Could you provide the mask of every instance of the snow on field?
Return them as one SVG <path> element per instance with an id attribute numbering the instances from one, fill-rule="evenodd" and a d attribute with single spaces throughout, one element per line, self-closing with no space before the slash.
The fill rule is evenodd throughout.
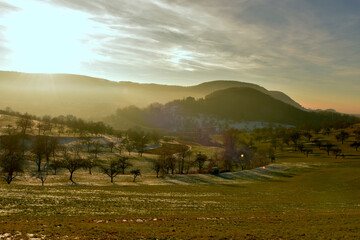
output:
<path id="1" fill-rule="evenodd" d="M 114 184 L 110 184 L 110 179 L 95 168 L 91 176 L 87 170 L 81 170 L 74 173 L 74 179 L 78 186 L 123 186 L 163 185 L 183 185 L 206 184 L 242 184 L 265 181 L 273 181 L 277 179 L 292 177 L 312 168 L 320 167 L 315 163 L 286 163 L 274 164 L 254 169 L 235 172 L 221 173 L 216 175 L 208 174 L 175 174 L 157 178 L 152 171 L 143 174 L 142 176 L 138 177 L 135 183 L 132 182 L 133 177 L 131 174 L 119 175 L 114 179 Z M 68 179 L 68 171 L 62 170 L 56 175 L 49 175 L 45 184 L 47 186 L 65 186 L 74 185 Z M 11 184 L 18 184 L 28 186 L 37 186 L 42 184 L 38 179 L 25 175 L 19 177 Z"/>

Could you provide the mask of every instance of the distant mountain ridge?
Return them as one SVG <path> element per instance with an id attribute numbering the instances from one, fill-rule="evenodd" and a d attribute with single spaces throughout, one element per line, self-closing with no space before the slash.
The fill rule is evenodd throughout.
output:
<path id="1" fill-rule="evenodd" d="M 72 114 L 80 117 L 91 118 L 99 118 L 111 114 L 118 108 L 134 105 L 144 107 L 153 102 L 166 103 L 173 100 L 185 98 L 191 96 L 195 98 L 199 98 L 219 90 L 235 87 L 247 87 L 255 89 L 272 97 L 297 108 L 302 109 L 301 105 L 297 103 L 284 93 L 276 91 L 269 91 L 259 85 L 235 81 L 217 81 L 207 82 L 193 86 L 180 86 L 153 84 L 145 84 L 130 82 L 117 82 L 96 78 L 78 75 L 62 74 L 33 74 L 14 72 L 8 72 L 0 71 L 0 108 L 10 107 L 22 112 L 29 111 L 35 114 L 42 115 L 49 114 L 49 115 Z"/>

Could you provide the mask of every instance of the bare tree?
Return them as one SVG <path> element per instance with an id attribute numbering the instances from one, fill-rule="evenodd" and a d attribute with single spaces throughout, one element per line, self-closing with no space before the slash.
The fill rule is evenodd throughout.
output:
<path id="1" fill-rule="evenodd" d="M 95 158 L 97 158 L 98 154 L 101 153 L 103 145 L 102 145 L 100 141 L 94 141 L 93 144 L 93 149 L 90 151 L 95 154 Z"/>
<path id="2" fill-rule="evenodd" d="M 37 166 L 37 171 L 40 172 L 41 170 L 41 166 L 43 155 L 45 154 L 46 148 L 46 140 L 44 136 L 36 136 L 32 143 L 31 150 L 31 151 L 35 156 L 35 158 L 33 159 Z"/>
<path id="3" fill-rule="evenodd" d="M 178 162 L 178 172 L 181 174 L 185 173 L 184 172 L 185 159 L 188 154 L 190 154 L 190 149 L 189 147 L 185 145 L 181 145 L 180 149 L 178 150 L 180 150 L 178 154 L 179 161 Z"/>
<path id="4" fill-rule="evenodd" d="M 54 174 L 56 175 L 59 168 L 60 169 L 62 166 L 62 161 L 57 159 L 56 159 L 52 160 L 52 161 L 49 166 L 50 169 L 54 170 Z"/>
<path id="5" fill-rule="evenodd" d="M 149 136 L 147 135 L 142 135 L 135 143 L 136 148 L 140 156 L 144 153 L 146 146 L 146 144 L 148 144 L 150 140 Z"/>
<path id="6" fill-rule="evenodd" d="M 113 148 L 115 147 L 115 143 L 111 141 L 107 143 L 107 146 L 110 150 L 110 152 L 113 152 Z"/>
<path id="7" fill-rule="evenodd" d="M 335 136 L 337 140 L 341 141 L 342 143 L 343 145 L 344 143 L 344 141 L 349 138 L 350 134 L 349 136 L 349 133 L 343 130 L 340 132 L 340 133 Z"/>
<path id="8" fill-rule="evenodd" d="M 136 179 L 136 177 L 141 175 L 141 173 L 140 169 L 135 169 L 131 171 L 132 172 L 130 173 L 134 175 L 133 180 L 134 183 Z"/>
<path id="9" fill-rule="evenodd" d="M 27 137 L 27 130 L 30 130 L 34 124 L 32 120 L 31 121 L 31 116 L 26 113 L 25 115 L 24 115 L 16 121 L 17 128 L 20 129 L 20 133 L 22 141 L 21 143 L 22 153 L 24 156 L 26 148 L 25 144 L 25 140 Z"/>
<path id="10" fill-rule="evenodd" d="M 102 172 L 110 177 L 112 183 L 114 182 L 114 178 L 123 171 L 120 165 L 120 164 L 119 160 L 113 159 L 112 158 L 109 165 L 100 165 L 100 168 Z"/>
<path id="11" fill-rule="evenodd" d="M 70 153 L 66 148 L 67 147 L 63 148 L 63 150 L 62 167 L 68 170 L 70 174 L 69 180 L 74 184 L 76 183 L 73 180 L 73 173 L 78 170 L 82 168 L 86 167 L 86 162 L 81 158 L 80 158 L 78 154 L 70 154 Z"/>
<path id="12" fill-rule="evenodd" d="M 197 164 L 199 171 L 200 174 L 202 171 L 202 167 L 203 169 L 204 164 L 207 160 L 207 156 L 206 155 L 201 153 L 200 151 L 196 156 L 195 161 L 196 165 Z"/>
<path id="13" fill-rule="evenodd" d="M 290 138 L 294 145 L 294 150 L 297 151 L 298 144 L 298 140 L 299 140 L 301 136 L 299 132 L 295 131 L 292 133 L 291 132 Z"/>
<path id="14" fill-rule="evenodd" d="M 122 156 L 118 159 L 120 167 L 122 170 L 122 174 L 125 174 L 125 169 L 126 169 L 132 166 L 131 162 L 130 164 L 129 162 L 129 158 L 124 156 Z"/>
<path id="15" fill-rule="evenodd" d="M 173 175 L 176 167 L 176 157 L 175 159 L 174 155 L 169 155 L 166 157 L 166 161 L 167 173 L 169 173 L 169 169 L 171 170 L 171 174 Z"/>
<path id="16" fill-rule="evenodd" d="M 87 152 L 90 153 L 90 149 L 94 142 L 92 141 L 92 137 L 87 135 L 83 135 L 85 136 L 81 136 L 80 139 L 82 143 L 82 144 L 86 145 L 87 149 Z"/>
<path id="17" fill-rule="evenodd" d="M 54 161 L 56 157 L 56 151 L 58 150 L 59 146 L 59 142 L 58 138 L 54 137 L 50 138 L 49 146 L 49 150 L 53 158 Z"/>
<path id="18" fill-rule="evenodd" d="M 150 135 L 141 130 L 135 130 L 129 129 L 127 132 L 127 139 L 132 142 L 133 142 L 135 148 L 140 156 L 142 156 L 142 155 L 145 150 L 146 144 L 148 144 L 150 141 Z"/>
<path id="19" fill-rule="evenodd" d="M 358 149 L 360 146 L 360 142 L 354 141 L 356 142 L 353 142 L 350 146 L 355 148 L 357 152 L 358 150 Z"/>
<path id="20" fill-rule="evenodd" d="M 164 168 L 163 163 L 161 160 L 161 159 L 160 155 L 154 162 L 153 165 L 153 169 L 154 169 L 156 173 L 156 176 L 158 179 L 160 171 Z"/>
<path id="21" fill-rule="evenodd" d="M 323 146 L 325 147 L 325 151 L 329 154 L 327 155 L 330 155 L 330 153 L 335 145 L 330 143 L 329 141 L 328 143 L 327 143 L 324 145 Z"/>
<path id="22" fill-rule="evenodd" d="M 23 172 L 23 169 L 24 157 L 22 154 L 18 153 L 5 153 L 0 156 L 0 165 L 2 176 L 8 184 L 10 184 L 14 178 L 15 178 L 19 175 L 18 174 Z"/>
<path id="23" fill-rule="evenodd" d="M 134 144 L 133 141 L 129 140 L 131 139 L 125 138 L 124 141 L 125 149 L 128 151 L 129 157 L 132 150 L 133 152 L 134 148 Z"/>
<path id="24" fill-rule="evenodd" d="M 119 153 L 121 155 L 124 148 L 124 145 L 122 141 L 118 142 L 118 144 L 115 144 L 115 148 Z"/>
<path id="25" fill-rule="evenodd" d="M 185 175 L 186 174 L 188 174 L 190 170 L 193 165 L 194 161 L 192 160 L 193 154 L 193 152 L 189 151 L 185 159 L 184 168 Z"/>
<path id="26" fill-rule="evenodd" d="M 32 177 L 36 178 L 40 180 L 42 184 L 43 187 L 46 181 L 48 176 L 48 172 L 49 168 L 45 165 L 40 171 L 37 171 L 32 174 Z"/>
<path id="27" fill-rule="evenodd" d="M 48 117 L 47 117 L 42 121 L 44 121 L 42 129 L 43 130 L 43 134 L 44 136 L 46 132 L 47 132 L 51 133 L 53 126 L 51 122 L 51 119 L 49 115 Z"/>
<path id="28" fill-rule="evenodd" d="M 88 168 L 90 176 L 92 174 L 92 170 L 93 168 L 98 166 L 98 163 L 97 158 L 93 157 L 88 157 L 85 162 L 86 163 L 86 167 Z"/>
<path id="29" fill-rule="evenodd" d="M 26 135 L 26 131 L 29 129 L 31 129 L 34 124 L 32 120 L 30 115 L 26 113 L 19 119 L 16 122 L 17 127 L 20 128 L 21 132 L 21 135 Z"/>

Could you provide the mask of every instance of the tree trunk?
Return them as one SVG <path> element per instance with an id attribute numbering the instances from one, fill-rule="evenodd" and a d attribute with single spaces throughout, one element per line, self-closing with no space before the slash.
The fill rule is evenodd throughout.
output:
<path id="1" fill-rule="evenodd" d="M 25 154 L 25 136 L 23 136 L 22 139 L 22 156 L 26 155 Z"/>
<path id="2" fill-rule="evenodd" d="M 75 183 L 73 180 L 73 171 L 70 171 L 70 176 L 69 180 L 73 183 Z"/>
<path id="3" fill-rule="evenodd" d="M 38 158 L 38 164 L 37 162 L 38 168 L 38 172 L 42 171 L 41 170 L 41 157 Z"/>
<path id="4" fill-rule="evenodd" d="M 12 173 L 8 173 L 10 174 L 6 177 L 6 180 L 7 184 L 10 184 L 13 178 L 12 175 Z"/>
<path id="5" fill-rule="evenodd" d="M 111 183 L 113 183 L 113 178 L 115 177 L 111 176 Z"/>
<path id="6" fill-rule="evenodd" d="M 184 158 L 182 158 L 181 167 L 181 172 L 179 173 L 184 174 L 184 162 L 185 162 Z"/>

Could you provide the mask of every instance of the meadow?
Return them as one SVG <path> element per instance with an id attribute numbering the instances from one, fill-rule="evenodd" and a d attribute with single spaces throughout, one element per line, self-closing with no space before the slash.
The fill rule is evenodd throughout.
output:
<path id="1" fill-rule="evenodd" d="M 247 170 L 245 176 L 237 178 L 236 173 L 228 174 L 231 179 L 224 180 L 219 176 L 219 183 L 204 182 L 179 184 L 171 183 L 172 176 L 161 179 L 158 184 L 139 179 L 138 183 L 125 185 L 109 184 L 94 179 L 86 181 L 86 172 L 79 174 L 79 185 L 66 185 L 64 176 L 50 180 L 43 188 L 32 180 L 20 179 L 9 185 L 2 183 L 0 187 L 0 231 L 2 238 L 21 239 L 67 239 L 177 239 L 350 239 L 358 239 L 360 235 L 360 174 L 360 159 L 357 155 L 347 159 L 337 159 L 317 156 L 306 158 L 298 153 L 288 153 L 280 157 L 279 162 L 264 169 Z"/>
<path id="2" fill-rule="evenodd" d="M 249 170 L 216 174 L 171 174 L 157 178 L 152 168 L 155 155 L 145 152 L 141 158 L 134 152 L 130 154 L 132 166 L 141 168 L 142 174 L 133 182 L 128 170 L 125 175 L 119 174 L 112 185 L 108 177 L 95 168 L 90 176 L 87 168 L 74 172 L 75 185 L 69 181 L 69 173 L 62 168 L 56 175 L 49 175 L 43 187 L 40 180 L 25 174 L 15 178 L 11 184 L 0 181 L 0 239 L 360 239 L 360 154 L 349 145 L 354 140 L 352 136 L 342 144 L 336 141 L 333 134 L 328 136 L 322 135 L 314 136 L 337 144 L 345 155 L 345 158 L 335 156 L 313 146 L 313 152 L 307 156 L 299 151 L 294 151 L 292 146 L 283 146 L 276 150 L 276 161 L 266 166 Z M 194 144 L 190 148 L 210 155 L 220 149 Z M 110 153 L 99 154 L 99 159 L 106 160 Z M 35 168 L 34 163 L 29 162 L 29 168 Z"/>

